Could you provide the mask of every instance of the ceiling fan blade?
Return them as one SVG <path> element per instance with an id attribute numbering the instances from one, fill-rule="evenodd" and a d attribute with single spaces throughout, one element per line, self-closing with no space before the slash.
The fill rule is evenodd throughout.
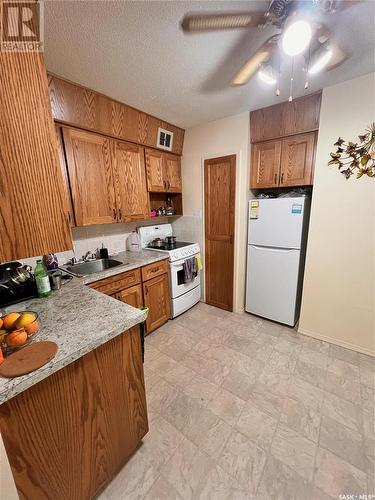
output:
<path id="1" fill-rule="evenodd" d="M 270 58 L 273 50 L 279 37 L 278 35 L 273 35 L 257 50 L 239 71 L 236 75 L 231 82 L 231 86 L 238 86 L 246 84 L 253 76 L 258 69 L 261 63 L 268 61 Z"/>
<path id="2" fill-rule="evenodd" d="M 330 48 L 333 52 L 333 54 L 329 62 L 325 68 L 324 67 L 324 71 L 329 71 L 338 67 L 352 56 L 352 53 L 346 51 L 340 47 L 339 46 L 336 42 L 330 40 L 329 44 Z"/>
<path id="3" fill-rule="evenodd" d="M 215 14 L 187 15 L 182 19 L 181 26 L 184 32 L 202 32 L 243 28 L 255 27 L 264 22 L 264 18 L 265 12 L 261 11 L 255 11 L 253 12 L 237 13 Z"/>

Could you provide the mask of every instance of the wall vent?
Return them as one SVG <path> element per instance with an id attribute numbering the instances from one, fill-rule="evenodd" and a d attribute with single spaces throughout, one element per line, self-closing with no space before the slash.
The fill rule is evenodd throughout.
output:
<path id="1" fill-rule="evenodd" d="M 164 129 L 159 127 L 158 129 L 157 142 L 157 147 L 165 150 L 172 151 L 173 139 L 173 132 Z"/>

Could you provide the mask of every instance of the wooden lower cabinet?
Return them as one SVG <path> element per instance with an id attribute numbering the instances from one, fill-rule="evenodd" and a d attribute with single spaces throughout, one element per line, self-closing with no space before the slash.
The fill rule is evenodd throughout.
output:
<path id="1" fill-rule="evenodd" d="M 148 429 L 148 425 L 139 327 L 137 326 L 111 340 L 0 406 L 0 429 L 20 498 L 30 500 L 52 499 L 57 500 L 88 500 L 94 498 L 118 472 L 137 448 Z"/>
<path id="2" fill-rule="evenodd" d="M 145 306 L 149 308 L 149 312 L 146 324 L 146 329 L 147 335 L 165 323 L 170 319 L 170 304 L 169 281 L 168 274 L 162 274 L 143 283 L 143 288 L 144 302 Z"/>
<path id="3" fill-rule="evenodd" d="M 123 302 L 136 308 L 141 308 L 143 305 L 143 297 L 142 286 L 139 284 L 132 287 L 127 288 L 111 296 Z"/>

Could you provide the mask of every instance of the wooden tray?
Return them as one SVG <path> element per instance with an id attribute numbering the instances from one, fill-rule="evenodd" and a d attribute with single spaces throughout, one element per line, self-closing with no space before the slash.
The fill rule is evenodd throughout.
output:
<path id="1" fill-rule="evenodd" d="M 35 342 L 8 356 L 0 366 L 0 376 L 8 378 L 12 378 L 30 373 L 45 365 L 46 364 L 55 357 L 58 347 L 55 342 L 47 341 L 43 341 L 39 342 Z"/>

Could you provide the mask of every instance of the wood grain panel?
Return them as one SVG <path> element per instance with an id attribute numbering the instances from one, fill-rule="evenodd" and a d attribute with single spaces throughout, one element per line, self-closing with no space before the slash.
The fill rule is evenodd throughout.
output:
<path id="1" fill-rule="evenodd" d="M 309 95 L 301 98 L 295 99 L 291 102 L 285 103 L 283 107 L 282 125 L 282 136 L 293 135 L 318 130 L 319 126 L 321 99 L 321 92 Z"/>
<path id="2" fill-rule="evenodd" d="M 150 264 L 146 266 L 142 267 L 142 281 L 146 281 L 162 274 L 168 273 L 168 262 L 167 260 L 163 260 L 155 263 Z"/>
<path id="3" fill-rule="evenodd" d="M 111 147 L 111 142 L 108 138 L 95 134 L 70 128 L 63 127 L 63 135 L 74 210 L 77 226 L 83 226 L 93 224 L 113 223 L 117 221 L 116 197 L 115 199 Z"/>
<path id="4" fill-rule="evenodd" d="M 118 213 L 120 222 L 125 222 L 135 220 L 148 219 L 149 215 L 149 203 L 147 194 L 146 177 L 144 159 L 144 149 L 140 146 L 124 142 L 116 141 L 115 145 L 114 168 L 115 190 L 116 190 Z"/>
<path id="5" fill-rule="evenodd" d="M 163 274 L 148 281 L 143 284 L 143 288 L 144 304 L 150 309 L 146 323 L 146 332 L 148 334 L 161 326 L 170 319 L 170 302 L 169 279 L 168 274 Z"/>
<path id="6" fill-rule="evenodd" d="M 143 296 L 142 285 L 135 285 L 135 286 L 127 288 L 115 294 L 115 298 L 136 308 L 141 308 L 143 305 Z"/>
<path id="7" fill-rule="evenodd" d="M 63 176 L 65 191 L 64 189 L 66 208 L 68 215 L 71 228 L 72 227 L 76 226 L 75 218 L 71 194 L 69 178 L 67 168 L 65 153 L 62 137 L 62 131 L 60 126 L 56 125 L 55 127 L 58 147 L 59 159 L 61 170 Z"/>
<path id="8" fill-rule="evenodd" d="M 269 141 L 252 144 L 251 148 L 252 148 L 250 172 L 250 188 L 256 189 L 274 187 L 279 185 L 279 173 L 280 167 L 282 142 L 279 140 L 277 141 Z"/>
<path id="9" fill-rule="evenodd" d="M 48 79 L 53 118 L 64 123 L 112 136 L 116 138 L 157 148 L 157 133 L 159 126 L 174 133 L 173 146 L 173 153 L 182 154 L 184 135 L 184 130 L 125 104 L 75 83 L 69 81 L 55 75 L 49 74 Z"/>
<path id="10" fill-rule="evenodd" d="M 282 140 L 282 152 L 280 172 L 280 186 L 302 186 L 312 184 L 313 178 L 313 169 L 315 145 L 316 133 L 312 133 L 308 134 L 301 134 L 288 138 Z"/>
<path id="11" fill-rule="evenodd" d="M 160 151 L 148 148 L 145 148 L 145 159 L 146 167 L 147 183 L 148 191 L 153 192 L 165 192 L 166 188 L 164 176 L 164 153 Z"/>
<path id="12" fill-rule="evenodd" d="M 181 160 L 179 156 L 169 154 L 165 154 L 164 158 L 165 180 L 167 184 L 166 189 L 169 192 L 175 192 L 177 193 L 182 192 L 181 163 Z"/>
<path id="13" fill-rule="evenodd" d="M 7 261 L 72 249 L 72 241 L 64 195 L 64 185 L 59 163 L 56 137 L 48 97 L 48 84 L 42 55 L 38 53 L 0 53 L 0 196 L 0 261 Z"/>
<path id="14" fill-rule="evenodd" d="M 250 112 L 250 138 L 251 142 L 258 142 L 296 134 L 309 132 L 318 130 L 319 125 L 321 98 L 321 92 L 295 99 L 291 102 L 284 102 L 254 111 Z"/>
<path id="15" fill-rule="evenodd" d="M 141 281 L 141 274 L 140 269 L 136 269 L 129 271 L 112 276 L 95 282 L 88 285 L 88 286 L 108 295 L 112 295 L 113 293 L 121 291 L 123 289 L 139 284 Z"/>
<path id="16" fill-rule="evenodd" d="M 233 310 L 234 250 L 234 227 L 236 160 L 236 155 L 205 160 L 204 164 L 205 200 L 205 294 L 207 303 L 227 310 Z"/>
<path id="17" fill-rule="evenodd" d="M 61 500 L 91 499 L 113 478 L 135 450 L 148 429 L 139 329 L 137 327 L 115 338 L 0 406 L 0 428 L 20 498 L 30 500 L 50 499 Z"/>

